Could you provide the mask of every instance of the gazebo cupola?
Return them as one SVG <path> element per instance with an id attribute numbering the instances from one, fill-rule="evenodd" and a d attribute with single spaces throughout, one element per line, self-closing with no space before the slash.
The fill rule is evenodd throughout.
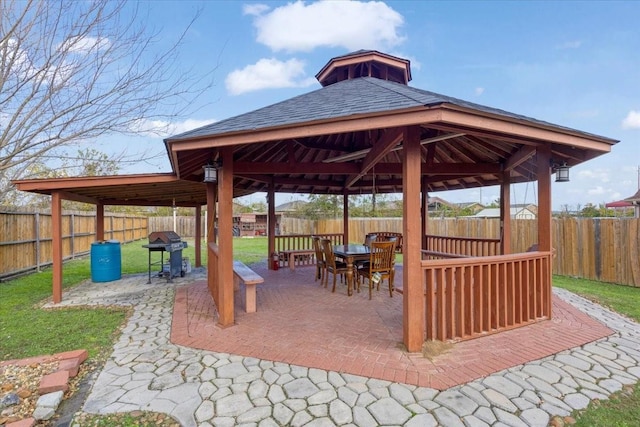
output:
<path id="1" fill-rule="evenodd" d="M 390 81 L 407 85 L 411 79 L 410 62 L 409 60 L 390 55 L 373 50 L 361 50 L 333 58 L 317 73 L 315 77 L 323 87 L 345 80 L 349 80 L 362 77 L 372 77 Z"/>

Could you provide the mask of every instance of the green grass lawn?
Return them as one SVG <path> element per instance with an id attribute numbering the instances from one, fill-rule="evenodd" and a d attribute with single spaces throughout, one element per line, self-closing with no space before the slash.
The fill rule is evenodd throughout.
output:
<path id="1" fill-rule="evenodd" d="M 107 308 L 81 308 L 46 310 L 39 308 L 38 304 L 52 295 L 52 273 L 50 268 L 42 272 L 31 274 L 0 284 L 0 355 L 0 359 L 4 360 L 49 354 L 82 348 L 87 349 L 91 357 L 95 357 L 103 353 L 105 349 L 111 347 L 117 331 L 126 318 L 126 310 Z M 63 289 L 67 289 L 90 277 L 89 260 L 83 259 L 69 262 L 64 265 Z"/>
<path id="2" fill-rule="evenodd" d="M 38 306 L 52 294 L 52 270 L 48 268 L 42 271 L 23 276 L 0 284 L 0 360 L 7 360 L 60 352 L 81 348 L 87 349 L 91 357 L 95 357 L 110 349 L 120 327 L 126 319 L 126 308 L 86 308 L 42 309 Z M 148 251 L 141 247 L 146 241 L 136 241 L 121 246 L 122 274 L 130 274 L 146 272 L 148 268 Z M 247 239 L 234 239 L 234 257 L 248 264 L 266 260 L 267 248 L 267 239 L 263 237 Z M 63 269 L 63 299 L 65 290 L 77 285 L 91 276 L 90 261 L 89 257 L 65 262 Z M 192 240 L 183 252 L 183 256 L 190 258 L 193 266 L 195 262 L 195 249 Z M 206 265 L 206 246 L 203 241 L 202 250 L 202 264 Z M 159 259 L 160 253 L 156 252 L 152 254 L 154 261 Z"/>
<path id="3" fill-rule="evenodd" d="M 577 419 L 576 427 L 635 427 L 640 426 L 640 385 L 636 384 L 635 387 L 629 387 L 620 392 L 613 395 L 606 401 L 593 401 L 585 411 L 575 411 L 573 415 Z M 563 288 L 589 299 L 640 322 L 640 288 L 636 288 L 612 284 L 572 278 L 561 276 L 554 276 L 553 281 L 554 286 Z"/>

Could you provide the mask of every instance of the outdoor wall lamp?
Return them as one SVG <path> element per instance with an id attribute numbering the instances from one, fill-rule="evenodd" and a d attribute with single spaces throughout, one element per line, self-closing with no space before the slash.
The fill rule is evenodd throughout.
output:
<path id="1" fill-rule="evenodd" d="M 214 161 L 215 162 L 209 162 L 207 165 L 203 166 L 204 174 L 203 182 L 209 182 L 213 183 L 217 182 L 217 172 L 218 168 L 222 165 L 218 162 Z"/>
<path id="2" fill-rule="evenodd" d="M 552 164 L 552 167 L 555 172 L 556 176 L 555 182 L 568 182 L 570 181 L 569 176 L 569 167 L 566 162 L 561 163 L 563 164 Z"/>

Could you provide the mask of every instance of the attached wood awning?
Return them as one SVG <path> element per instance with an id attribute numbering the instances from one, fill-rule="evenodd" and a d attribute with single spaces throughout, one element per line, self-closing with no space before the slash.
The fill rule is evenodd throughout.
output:
<path id="1" fill-rule="evenodd" d="M 13 182 L 19 190 L 48 195 L 58 191 L 64 199 L 93 204 L 112 205 L 155 206 L 170 206 L 193 207 L 206 205 L 206 184 L 199 182 L 179 179 L 174 173 L 165 174 L 122 175 L 116 176 L 82 177 L 19 180 Z"/>

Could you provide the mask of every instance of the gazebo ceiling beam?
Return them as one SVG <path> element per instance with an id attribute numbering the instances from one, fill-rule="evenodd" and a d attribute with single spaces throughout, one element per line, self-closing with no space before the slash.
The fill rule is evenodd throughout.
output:
<path id="1" fill-rule="evenodd" d="M 572 147 L 553 145 L 552 148 L 552 154 L 558 154 L 568 159 L 574 159 L 580 162 L 583 162 L 589 159 L 587 157 L 584 151 L 577 150 Z"/>
<path id="2" fill-rule="evenodd" d="M 373 148 L 368 148 L 361 150 L 357 151 L 343 155 L 323 160 L 324 163 L 345 162 L 362 158 L 366 157 Z M 466 135 L 463 133 L 454 133 L 452 134 L 447 134 L 434 137 L 426 139 L 421 141 L 421 145 L 426 145 L 434 142 L 443 141 L 448 139 L 460 137 Z M 399 145 L 393 148 L 387 152 L 397 151 L 402 149 L 402 145 Z"/>
<path id="3" fill-rule="evenodd" d="M 234 173 L 241 175 L 257 175 L 271 174 L 275 175 L 288 174 L 308 175 L 311 171 L 316 175 L 333 175 L 340 174 L 345 175 L 358 174 L 360 171 L 360 166 L 356 163 L 334 163 L 330 164 L 306 163 L 298 163 L 292 164 L 286 163 L 236 162 L 234 165 Z M 423 173 L 432 174 L 465 174 L 469 175 L 486 174 L 497 174 L 501 172 L 501 165 L 497 163 L 465 163 L 458 162 L 454 163 L 435 163 L 429 166 L 423 164 Z M 375 169 L 375 174 L 402 174 L 402 165 L 395 163 L 378 163 Z"/>
<path id="4" fill-rule="evenodd" d="M 97 198 L 87 196 L 79 194 L 66 191 L 60 191 L 59 193 L 62 199 L 72 201 L 97 205 L 100 203 L 100 200 Z"/>
<path id="5" fill-rule="evenodd" d="M 403 137 L 403 128 L 394 128 L 387 130 L 378 142 L 376 142 L 366 155 L 363 161 L 359 172 L 348 180 L 345 186 L 347 188 L 351 187 L 356 182 L 378 163 L 385 156 L 393 149 L 397 148 Z"/>
<path id="6" fill-rule="evenodd" d="M 274 183 L 277 185 L 305 186 L 315 186 L 320 187 L 325 186 L 331 188 L 344 188 L 344 182 L 339 180 L 326 180 L 316 179 L 294 178 L 288 178 L 283 177 L 279 178 L 274 178 Z"/>
<path id="7" fill-rule="evenodd" d="M 536 148 L 529 146 L 524 146 L 519 149 L 512 155 L 508 158 L 504 165 L 504 171 L 510 171 L 514 169 L 531 158 L 536 152 Z"/>

